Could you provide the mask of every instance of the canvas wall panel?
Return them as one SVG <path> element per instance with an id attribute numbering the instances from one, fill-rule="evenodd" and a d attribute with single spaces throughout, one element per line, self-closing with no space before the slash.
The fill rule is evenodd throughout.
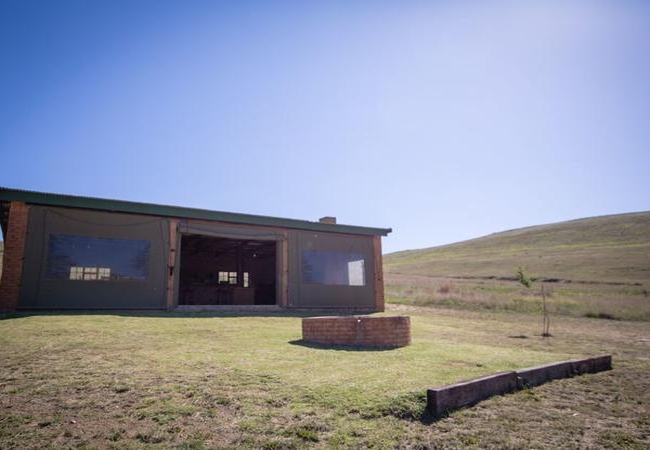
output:
<path id="1" fill-rule="evenodd" d="M 26 309 L 158 309 L 165 308 L 165 295 L 169 230 L 167 219 L 157 217 L 52 207 L 32 206 L 30 213 L 23 277 L 19 308 Z"/>
<path id="2" fill-rule="evenodd" d="M 373 309 L 374 305 L 374 270 L 372 237 L 366 236 L 299 231 L 290 233 L 289 242 L 290 247 L 289 256 L 289 307 L 348 308 Z"/>

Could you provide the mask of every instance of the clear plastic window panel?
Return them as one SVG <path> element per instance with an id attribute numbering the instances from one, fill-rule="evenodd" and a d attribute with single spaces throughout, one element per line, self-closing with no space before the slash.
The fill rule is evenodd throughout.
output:
<path id="1" fill-rule="evenodd" d="M 119 239 L 53 234 L 49 238 L 47 265 L 47 277 L 51 279 L 90 280 L 147 280 L 148 272 L 150 256 L 150 242 L 145 240 Z"/>
<path id="2" fill-rule="evenodd" d="M 301 257 L 301 266 L 302 282 L 312 284 L 337 285 L 360 286 L 365 286 L 365 268 L 363 254 L 356 253 L 333 251 L 311 250 L 303 250 Z"/>

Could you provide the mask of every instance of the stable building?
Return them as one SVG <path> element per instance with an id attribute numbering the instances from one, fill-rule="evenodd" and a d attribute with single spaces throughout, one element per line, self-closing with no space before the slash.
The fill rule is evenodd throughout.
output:
<path id="1" fill-rule="evenodd" d="M 325 217 L 317 222 L 215 211 L 181 207 L 0 188 L 0 222 L 4 239 L 3 265 L 0 286 L 0 310 L 93 309 L 153 309 L 164 310 L 231 307 L 256 307 L 310 309 L 338 309 L 368 311 L 384 311 L 381 241 L 391 230 L 337 224 L 334 217 Z"/>

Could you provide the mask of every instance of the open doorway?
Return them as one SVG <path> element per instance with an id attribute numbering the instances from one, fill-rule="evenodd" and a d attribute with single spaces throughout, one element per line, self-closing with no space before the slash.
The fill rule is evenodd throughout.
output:
<path id="1" fill-rule="evenodd" d="M 276 305 L 276 241 L 222 238 L 198 235 L 182 235 L 181 242 L 179 291 L 179 305 Z"/>

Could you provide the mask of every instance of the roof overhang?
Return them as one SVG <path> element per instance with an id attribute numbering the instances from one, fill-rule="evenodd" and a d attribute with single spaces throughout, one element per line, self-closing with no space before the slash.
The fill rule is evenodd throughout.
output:
<path id="1" fill-rule="evenodd" d="M 376 228 L 339 224 L 332 224 L 284 218 L 217 211 L 193 208 L 90 197 L 56 194 L 0 187 L 0 202 L 20 201 L 29 204 L 74 208 L 169 217 L 207 220 L 232 223 L 326 232 L 365 235 L 385 236 L 393 230 L 389 228 Z"/>

